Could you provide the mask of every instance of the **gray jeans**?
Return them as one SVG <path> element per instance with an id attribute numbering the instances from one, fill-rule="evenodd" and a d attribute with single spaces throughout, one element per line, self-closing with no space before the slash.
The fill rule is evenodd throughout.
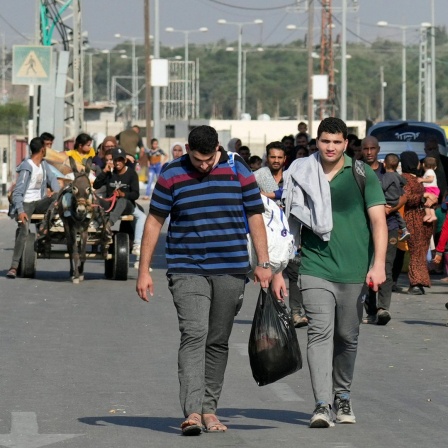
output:
<path id="1" fill-rule="evenodd" d="M 359 328 L 361 322 L 363 309 L 362 297 L 366 292 L 365 286 L 361 284 L 347 284 L 330 282 L 316 277 L 301 275 L 298 280 L 303 296 L 303 305 L 309 320 L 308 329 L 308 335 L 307 356 L 313 390 L 316 403 L 323 403 L 332 405 L 334 396 L 349 395 L 351 388 L 357 351 Z"/>
<path id="2" fill-rule="evenodd" d="M 185 416 L 195 413 L 202 414 L 206 413 L 215 414 L 219 398 L 221 393 L 228 356 L 228 342 L 232 329 L 235 316 L 241 307 L 243 300 L 245 281 L 245 275 L 227 275 L 205 276 L 181 274 L 174 274 L 169 277 L 169 287 L 177 310 L 181 337 L 178 359 L 178 373 L 180 385 L 180 403 Z"/>

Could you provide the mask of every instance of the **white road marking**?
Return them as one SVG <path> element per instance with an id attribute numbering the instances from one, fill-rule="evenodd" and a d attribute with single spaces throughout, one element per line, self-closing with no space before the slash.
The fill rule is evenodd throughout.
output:
<path id="1" fill-rule="evenodd" d="M 11 417 L 11 430 L 10 434 L 0 434 L 0 445 L 9 448 L 37 448 L 48 445 L 79 436 L 84 434 L 39 434 L 36 413 L 32 412 L 12 412 Z"/>

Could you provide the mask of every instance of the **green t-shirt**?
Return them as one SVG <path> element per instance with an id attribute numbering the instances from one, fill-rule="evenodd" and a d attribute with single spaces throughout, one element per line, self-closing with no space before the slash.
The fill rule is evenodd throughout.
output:
<path id="1" fill-rule="evenodd" d="M 352 159 L 344 154 L 344 166 L 330 182 L 333 224 L 330 241 L 324 242 L 308 228 L 302 227 L 302 264 L 300 268 L 300 274 L 313 276 L 337 283 L 364 283 L 373 253 L 373 243 L 370 228 L 370 224 L 366 209 L 373 206 L 386 203 L 381 186 L 375 173 L 369 166 L 365 165 L 366 176 L 365 197 L 365 208 L 362 195 L 352 171 Z"/>

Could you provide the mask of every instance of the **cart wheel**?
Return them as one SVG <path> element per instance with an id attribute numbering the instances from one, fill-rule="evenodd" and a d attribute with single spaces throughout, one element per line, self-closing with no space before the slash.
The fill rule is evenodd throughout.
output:
<path id="1" fill-rule="evenodd" d="M 129 260 L 129 235 L 125 233 L 119 233 L 114 234 L 114 255 L 113 262 L 114 280 L 127 280 L 128 276 Z"/>
<path id="2" fill-rule="evenodd" d="M 121 221 L 120 223 L 119 232 L 121 233 L 125 233 L 129 235 L 129 240 L 132 241 L 134 240 L 135 221 Z"/>
<path id="3" fill-rule="evenodd" d="M 18 269 L 18 273 L 20 277 L 27 278 L 34 278 L 36 271 L 36 263 L 37 255 L 34 248 L 35 242 L 35 233 L 29 233 L 26 238 L 24 247 L 20 263 Z"/>

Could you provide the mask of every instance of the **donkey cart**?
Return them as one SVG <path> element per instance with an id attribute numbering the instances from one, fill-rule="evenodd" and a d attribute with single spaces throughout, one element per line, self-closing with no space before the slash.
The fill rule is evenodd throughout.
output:
<path id="1" fill-rule="evenodd" d="M 88 226 L 88 233 L 85 256 L 87 260 L 104 260 L 105 272 L 106 279 L 123 280 L 127 280 L 128 276 L 130 246 L 128 233 L 120 231 L 114 232 L 112 242 L 109 244 L 105 241 L 103 229 L 92 225 Z M 27 236 L 20 264 L 18 268 L 18 276 L 26 278 L 34 278 L 36 273 L 36 264 L 38 258 L 56 259 L 70 259 L 70 255 L 67 249 L 66 235 L 62 224 L 60 220 L 56 219 L 52 224 L 48 231 L 45 244 L 36 244 L 36 234 L 31 232 Z M 45 218 L 45 214 L 33 214 L 30 222 L 36 224 L 37 228 Z M 133 220 L 133 215 L 126 215 L 121 217 L 121 227 Z"/>

